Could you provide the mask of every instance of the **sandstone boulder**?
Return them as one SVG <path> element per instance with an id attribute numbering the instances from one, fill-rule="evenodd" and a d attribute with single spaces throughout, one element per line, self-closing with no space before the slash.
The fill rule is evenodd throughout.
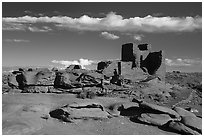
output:
<path id="1" fill-rule="evenodd" d="M 39 70 L 41 69 L 37 70 L 29 69 L 29 71 L 18 71 L 18 73 L 16 72 L 13 74 L 9 76 L 8 77 L 8 82 L 11 87 L 15 86 L 15 87 L 17 86 L 18 88 L 23 90 L 24 88 L 30 86 L 43 85 L 52 84 L 47 82 L 51 79 L 48 78 L 51 78 L 52 72 L 51 72 L 48 70 Z"/>
<path id="2" fill-rule="evenodd" d="M 185 125 L 199 132 L 200 133 L 202 133 L 202 119 L 194 116 L 183 116 L 181 122 Z"/>
<path id="3" fill-rule="evenodd" d="M 178 132 L 182 134 L 189 135 L 198 135 L 200 134 L 196 131 L 184 125 L 183 123 L 175 121 L 172 121 L 168 123 L 168 129 L 170 129 L 174 131 Z"/>
<path id="4" fill-rule="evenodd" d="M 93 85 L 96 85 L 101 84 L 102 80 L 104 79 L 104 75 L 99 73 L 95 71 L 88 71 L 90 72 L 82 73 L 77 80 L 84 84 L 85 85 L 91 85 L 89 86 Z"/>
<path id="5" fill-rule="evenodd" d="M 142 115 L 138 117 L 138 121 L 139 120 L 142 122 L 144 122 L 152 125 L 161 126 L 165 124 L 169 121 L 173 119 L 167 114 L 160 114 L 146 113 L 142 113 L 144 114 L 140 114 Z"/>
<path id="6" fill-rule="evenodd" d="M 56 71 L 56 76 L 54 82 L 54 87 L 57 88 L 68 89 L 76 87 L 80 87 L 80 84 L 77 80 L 78 76 L 79 78 L 78 74 L 73 73 L 69 73 L 65 71 L 58 71 L 57 73 Z"/>
<path id="7" fill-rule="evenodd" d="M 162 113 L 169 114 L 171 117 L 176 118 L 180 118 L 180 115 L 178 113 L 171 109 L 167 107 L 160 106 L 155 104 L 153 104 L 143 101 L 138 101 L 133 99 L 133 102 L 139 103 L 139 105 L 141 108 L 148 109 L 152 109 L 150 110 Z"/>
<path id="8" fill-rule="evenodd" d="M 120 110 L 125 108 L 124 107 L 124 105 L 123 107 L 124 103 L 113 103 L 115 104 L 110 104 L 106 109 L 107 112 L 113 116 L 117 117 L 118 116 L 120 115 Z"/>
<path id="9" fill-rule="evenodd" d="M 67 122 L 71 122 L 71 119 L 69 117 L 70 114 L 62 109 L 56 109 L 54 110 L 49 112 L 49 115 L 53 118 L 55 118 L 62 121 Z"/>
<path id="10" fill-rule="evenodd" d="M 189 116 L 193 116 L 196 117 L 196 115 L 195 114 L 180 107 L 174 107 L 173 110 L 177 112 L 181 117 Z"/>

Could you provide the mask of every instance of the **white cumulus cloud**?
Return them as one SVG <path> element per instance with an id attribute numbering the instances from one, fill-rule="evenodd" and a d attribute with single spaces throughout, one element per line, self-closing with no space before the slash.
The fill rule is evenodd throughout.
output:
<path id="1" fill-rule="evenodd" d="M 50 17 L 46 16 L 36 17 L 29 16 L 17 17 L 4 17 L 2 18 L 3 30 L 22 30 L 26 29 L 23 27 L 29 27 L 25 24 L 30 24 L 34 25 L 36 23 L 51 23 L 55 25 L 57 27 L 63 29 L 71 29 L 91 31 L 114 31 L 125 32 L 129 31 L 134 32 L 146 32 L 150 33 L 157 32 L 184 32 L 188 31 L 201 30 L 202 28 L 202 17 L 199 16 L 193 17 L 188 16 L 184 17 L 172 17 L 168 16 L 164 17 L 153 16 L 149 15 L 144 17 L 135 17 L 125 18 L 121 15 L 117 15 L 116 13 L 112 12 L 111 12 L 104 17 L 100 18 L 95 17 L 91 17 L 87 15 L 84 15 L 78 18 L 75 18 L 67 16 L 54 16 Z"/>
<path id="2" fill-rule="evenodd" d="M 186 66 L 201 65 L 202 63 L 203 62 L 199 59 L 183 59 L 179 58 L 175 59 L 170 59 L 166 58 L 165 61 L 166 65 L 169 66 Z"/>
<path id="3" fill-rule="evenodd" d="M 134 40 L 139 41 L 141 41 L 144 36 L 144 35 L 135 34 L 134 37 L 133 35 Z"/>
<path id="4" fill-rule="evenodd" d="M 53 60 L 52 63 L 55 63 L 65 65 L 63 66 L 67 67 L 71 65 L 81 65 L 84 70 L 86 68 L 84 67 L 92 64 L 96 62 L 95 61 L 87 59 L 86 59 L 80 58 L 82 59 L 70 61 L 60 60 L 62 61 Z"/>
<path id="5" fill-rule="evenodd" d="M 29 40 L 19 39 L 6 39 L 3 41 L 8 42 L 18 42 L 16 43 L 21 42 L 31 42 Z"/>
<path id="6" fill-rule="evenodd" d="M 42 28 L 34 27 L 30 27 L 29 25 L 28 30 L 30 30 L 32 32 L 45 32 L 52 31 L 52 29 L 51 28 L 47 26 L 43 26 Z"/>
<path id="7" fill-rule="evenodd" d="M 101 36 L 102 36 L 107 39 L 114 40 L 121 38 L 120 37 L 116 35 L 106 32 L 101 32 Z"/>

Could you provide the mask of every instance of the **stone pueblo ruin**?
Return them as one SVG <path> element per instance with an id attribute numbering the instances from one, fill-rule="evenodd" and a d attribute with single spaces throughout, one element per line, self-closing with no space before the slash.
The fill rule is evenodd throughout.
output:
<path id="1" fill-rule="evenodd" d="M 165 59 L 165 55 L 164 51 L 154 51 L 150 44 L 142 44 L 136 45 L 132 43 L 127 43 L 122 45 L 121 50 L 121 59 L 117 60 L 107 60 L 98 62 L 96 70 L 88 70 L 84 69 L 79 65 L 71 65 L 63 70 L 55 68 L 50 69 L 46 68 L 31 68 L 27 69 L 23 68 L 2 75 L 2 131 L 4 135 L 11 134 L 93 134 L 97 135 L 146 134 L 151 135 L 155 134 L 172 135 L 181 134 L 202 135 L 202 93 L 201 74 L 194 73 L 190 74 L 175 71 L 173 72 L 166 72 Z"/>

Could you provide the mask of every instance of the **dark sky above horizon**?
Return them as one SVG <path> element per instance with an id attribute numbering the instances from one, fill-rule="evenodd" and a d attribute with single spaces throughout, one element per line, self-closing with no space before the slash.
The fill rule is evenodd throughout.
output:
<path id="1" fill-rule="evenodd" d="M 60 2 L 56 3 L 32 3 L 30 2 L 26 3 L 20 2 L 16 3 L 12 2 L 7 3 L 3 2 L 2 7 L 2 58 L 3 66 L 60 66 L 72 64 L 80 64 L 87 68 L 94 66 L 97 61 L 101 60 L 120 59 L 121 45 L 125 43 L 132 42 L 136 44 L 143 43 L 151 44 L 153 51 L 164 50 L 166 54 L 166 58 L 167 70 L 196 71 L 202 71 L 202 3 L 160 3 L 156 2 L 152 3 L 149 2 L 141 3 L 136 2 L 132 3 L 92 3 L 88 2 L 84 3 L 80 2 L 74 3 L 64 3 Z"/>

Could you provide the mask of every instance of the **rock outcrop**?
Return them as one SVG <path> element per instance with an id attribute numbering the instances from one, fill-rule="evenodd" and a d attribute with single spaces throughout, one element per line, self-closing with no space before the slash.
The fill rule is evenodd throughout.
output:
<path id="1" fill-rule="evenodd" d="M 135 115 L 134 118 L 135 118 L 139 121 L 146 124 L 149 124 L 157 126 L 183 134 L 190 134 L 195 135 L 202 134 L 202 119 L 197 117 L 191 112 L 179 107 L 176 107 L 172 109 L 167 107 L 165 107 L 150 103 L 148 103 L 144 101 L 136 99 L 133 99 L 133 103 L 134 102 L 139 104 L 139 108 L 136 110 L 141 112 L 137 114 L 139 115 Z"/>
<path id="2" fill-rule="evenodd" d="M 125 80 L 126 79 L 129 79 L 133 81 L 140 81 L 145 79 L 149 75 L 154 75 L 158 77 L 162 82 L 163 80 L 164 82 L 166 69 L 165 68 L 165 58 L 164 53 L 163 51 L 153 52 L 151 50 L 151 46 L 147 44 L 134 45 L 133 43 L 129 43 L 122 45 L 122 47 L 121 60 L 109 61 L 102 61 L 98 63 L 97 69 L 103 72 L 104 75 L 108 77 L 112 77 L 114 74 L 114 70 L 116 69 L 118 74 L 123 76 Z"/>
<path id="3" fill-rule="evenodd" d="M 138 121 L 139 120 L 142 122 L 147 123 L 152 125 L 161 126 L 165 124 L 169 121 L 173 119 L 167 114 L 161 114 L 147 113 L 142 113 L 144 114 L 140 114 L 142 115 L 138 117 Z"/>

